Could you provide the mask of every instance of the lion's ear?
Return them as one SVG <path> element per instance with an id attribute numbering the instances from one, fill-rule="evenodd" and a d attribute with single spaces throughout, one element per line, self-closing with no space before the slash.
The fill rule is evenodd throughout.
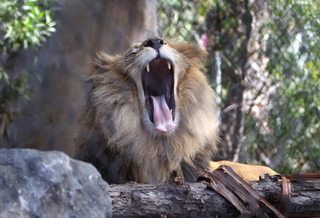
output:
<path id="1" fill-rule="evenodd" d="M 87 78 L 86 77 L 86 81 L 90 81 L 92 82 L 94 87 L 98 87 L 99 85 L 103 84 L 103 81 L 108 81 L 104 79 L 111 76 L 115 73 L 108 73 L 111 72 L 122 72 L 122 68 L 120 63 L 123 56 L 121 55 L 109 55 L 103 52 L 99 52 L 98 54 L 97 52 L 97 58 L 92 62 L 91 63 L 91 67 L 90 72 Z"/>
<path id="2" fill-rule="evenodd" d="M 98 55 L 97 56 L 96 60 L 91 63 L 91 70 L 90 75 L 105 73 L 105 72 L 110 70 L 111 69 L 117 70 L 116 69 L 120 66 L 116 66 L 119 64 L 117 64 L 122 57 L 123 56 L 117 55 L 109 55 L 104 52 L 100 52 L 96 54 Z"/>

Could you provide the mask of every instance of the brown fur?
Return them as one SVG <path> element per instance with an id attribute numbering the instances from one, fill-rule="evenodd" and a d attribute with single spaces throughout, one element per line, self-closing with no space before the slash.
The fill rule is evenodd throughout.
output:
<path id="1" fill-rule="evenodd" d="M 209 162 L 216 149 L 216 144 L 218 137 L 217 127 L 218 123 L 214 92 L 209 85 L 204 74 L 200 70 L 200 59 L 203 55 L 202 51 L 196 46 L 183 42 L 169 42 L 162 46 L 159 51 L 174 56 L 174 78 L 176 125 L 175 130 L 168 132 L 160 132 L 154 129 L 149 119 L 141 83 L 142 64 L 148 53 L 154 53 L 153 48 L 147 47 L 145 42 L 135 45 L 122 55 L 111 56 L 104 53 L 100 53 L 97 61 L 92 64 L 92 71 L 87 80 L 92 84 L 92 88 L 85 111 L 80 121 L 83 128 L 76 141 L 78 154 L 77 158 L 93 163 L 100 172 L 105 180 L 112 183 L 122 183 L 130 181 L 135 181 L 141 183 L 156 183 L 165 182 L 174 176 L 179 176 L 190 182 L 194 182 L 198 176 L 209 167 Z"/>

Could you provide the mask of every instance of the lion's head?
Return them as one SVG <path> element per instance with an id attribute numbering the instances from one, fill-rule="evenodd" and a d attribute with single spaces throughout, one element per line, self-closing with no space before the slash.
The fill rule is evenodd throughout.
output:
<path id="1" fill-rule="evenodd" d="M 86 110 L 81 122 L 85 128 L 80 135 L 77 148 L 93 147 L 84 151 L 96 154 L 84 155 L 91 158 L 84 158 L 82 153 L 82 158 L 90 162 L 100 162 L 95 164 L 108 181 L 121 182 L 132 180 L 139 182 L 164 182 L 173 175 L 194 179 L 209 163 L 210 156 L 216 150 L 217 132 L 217 116 L 214 93 L 207 82 L 205 75 L 200 70 L 200 60 L 203 56 L 202 50 L 196 46 L 183 42 L 168 42 L 158 37 L 153 37 L 141 43 L 137 43 L 122 55 L 111 56 L 104 53 L 99 53 L 99 58 L 92 66 L 92 72 L 88 79 L 94 85 L 89 99 Z M 98 165 L 104 164 L 103 169 Z M 110 169 L 111 165 L 117 169 Z M 113 176 L 118 179 L 109 178 Z"/>

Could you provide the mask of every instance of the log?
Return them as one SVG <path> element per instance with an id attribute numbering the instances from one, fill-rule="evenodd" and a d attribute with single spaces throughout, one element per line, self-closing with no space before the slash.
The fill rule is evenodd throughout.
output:
<path id="1" fill-rule="evenodd" d="M 179 184 L 175 183 L 161 184 L 145 184 L 129 183 L 121 185 L 110 185 L 110 195 L 112 199 L 113 217 L 235 217 L 241 214 L 234 206 L 218 193 L 209 188 L 205 182 L 200 183 L 187 183 Z M 286 197 L 288 201 L 282 202 L 282 206 L 285 211 L 281 212 L 287 217 L 313 217 L 320 216 L 320 179 L 302 179 L 295 180 L 291 176 L 290 187 L 291 193 Z M 255 182 L 248 183 L 255 191 L 273 205 L 277 207 L 282 196 L 282 181 L 281 177 L 267 177 Z M 268 215 L 273 216 L 271 211 L 267 207 L 263 208 Z"/>

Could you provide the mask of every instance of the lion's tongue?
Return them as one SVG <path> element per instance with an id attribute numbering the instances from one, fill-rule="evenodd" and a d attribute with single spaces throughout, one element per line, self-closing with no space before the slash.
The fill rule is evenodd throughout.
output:
<path id="1" fill-rule="evenodd" d="M 166 102 L 164 94 L 160 96 L 151 96 L 151 97 L 153 101 L 154 114 L 153 115 L 154 123 L 158 131 L 167 132 L 171 131 L 176 126 L 173 122 L 172 115 Z"/>

